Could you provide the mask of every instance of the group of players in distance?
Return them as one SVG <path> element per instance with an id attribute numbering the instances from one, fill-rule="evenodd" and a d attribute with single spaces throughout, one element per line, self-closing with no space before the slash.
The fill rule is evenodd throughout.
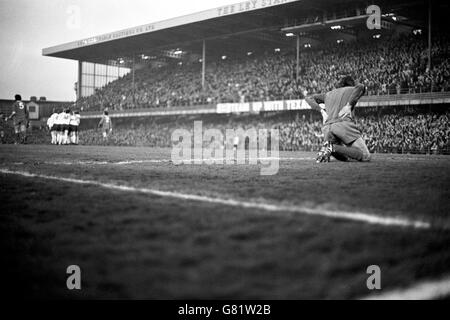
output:
<path id="1" fill-rule="evenodd" d="M 78 128 L 80 124 L 80 116 L 79 112 L 72 111 L 69 109 L 65 109 L 61 108 L 59 111 L 53 110 L 53 113 L 47 121 L 47 125 L 51 133 L 51 144 L 67 145 L 70 144 L 78 144 Z M 30 126 L 29 116 L 27 108 L 20 95 L 15 95 L 15 101 L 12 107 L 12 112 L 10 116 L 6 118 L 6 121 L 12 120 L 14 129 L 15 139 L 15 144 L 25 144 L 28 136 L 28 130 Z M 5 136 L 3 125 L 0 133 L 2 144 Z"/>
<path id="2" fill-rule="evenodd" d="M 79 128 L 81 120 L 80 112 L 68 109 L 61 108 L 59 109 L 53 109 L 53 113 L 48 119 L 46 124 L 51 134 L 51 144 L 56 145 L 79 145 Z M 6 122 L 12 120 L 15 134 L 15 144 L 25 144 L 27 139 L 27 132 L 30 125 L 29 117 L 27 108 L 20 95 L 15 95 L 15 101 L 12 107 L 12 112 L 10 116 L 5 118 L 0 114 L 0 137 L 1 143 L 5 143 L 5 126 Z M 112 123 L 107 111 L 105 111 L 98 125 L 103 131 L 103 137 L 105 141 L 112 132 Z"/>
<path id="3" fill-rule="evenodd" d="M 68 110 L 61 110 L 59 113 L 54 110 L 54 112 L 47 121 L 47 126 L 51 133 L 51 144 L 64 145 L 72 144 L 77 145 L 79 144 L 79 129 L 81 117 L 78 111 L 72 111 Z M 105 141 L 112 132 L 112 122 L 107 110 L 104 113 L 97 127 L 103 130 L 103 137 Z"/>
<path id="4" fill-rule="evenodd" d="M 366 162 L 370 161 L 371 156 L 361 133 L 354 120 L 354 110 L 357 103 L 365 92 L 365 87 L 361 84 L 355 85 L 355 81 L 349 76 L 344 76 L 338 83 L 337 88 L 327 93 L 313 95 L 305 99 L 311 108 L 322 113 L 324 120 L 323 132 L 325 141 L 316 159 L 316 163 L 329 162 L 332 156 L 339 161 L 357 161 Z M 80 113 L 67 110 L 60 110 L 59 113 L 55 111 L 47 121 L 47 125 L 51 133 L 51 143 L 60 145 L 79 144 L 78 128 L 80 124 Z M 20 95 L 16 95 L 12 113 L 8 119 L 13 119 L 16 138 L 16 143 L 25 143 L 28 124 L 28 119 L 26 107 L 22 101 Z M 103 137 L 105 141 L 112 132 L 112 122 L 106 109 L 98 125 L 103 130 Z"/>
<path id="5" fill-rule="evenodd" d="M 72 111 L 69 109 L 61 109 L 58 111 L 55 109 L 52 114 L 47 121 L 47 125 L 50 131 L 51 135 L 51 144 L 58 145 L 67 145 L 72 144 L 76 145 L 79 144 L 79 128 L 81 117 L 78 111 Z"/>

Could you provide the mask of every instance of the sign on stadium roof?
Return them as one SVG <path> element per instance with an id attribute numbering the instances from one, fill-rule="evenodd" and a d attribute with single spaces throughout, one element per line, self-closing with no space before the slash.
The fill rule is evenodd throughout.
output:
<path id="1" fill-rule="evenodd" d="M 79 48 L 115 40 L 144 34 L 175 27 L 225 16 L 237 14 L 256 10 L 285 4 L 298 1 L 300 0 L 249 0 L 238 3 L 207 10 L 179 17 L 126 29 L 81 40 L 43 49 L 43 55 L 50 55 L 61 51 L 65 51 Z"/>

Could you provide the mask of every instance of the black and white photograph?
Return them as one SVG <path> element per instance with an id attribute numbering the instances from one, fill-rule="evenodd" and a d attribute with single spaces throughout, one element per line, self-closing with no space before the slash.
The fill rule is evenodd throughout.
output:
<path id="1" fill-rule="evenodd" d="M 275 318 L 279 301 L 344 300 L 446 300 L 450 298 L 450 32 L 450 2 L 442 0 L 223 0 L 194 1 L 168 0 L 0 0 L 0 215 L 1 289 L 8 299 L 22 301 L 139 300 L 172 302 L 161 318 L 199 319 L 212 318 Z"/>

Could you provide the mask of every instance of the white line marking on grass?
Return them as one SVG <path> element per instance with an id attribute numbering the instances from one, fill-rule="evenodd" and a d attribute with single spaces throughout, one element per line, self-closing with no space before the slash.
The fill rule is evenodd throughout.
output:
<path id="1" fill-rule="evenodd" d="M 444 298 L 450 296 L 450 276 L 440 280 L 430 281 L 424 281 L 417 284 L 412 287 L 404 289 L 399 289 L 391 291 L 384 293 L 371 295 L 362 299 L 363 300 L 428 300 Z"/>
<path id="2" fill-rule="evenodd" d="M 168 163 L 172 162 L 169 160 L 163 160 L 165 159 L 160 160 L 154 159 L 156 160 L 133 160 L 127 161 L 113 162 L 109 164 L 120 165 L 136 164 L 153 163 Z"/>
<path id="3" fill-rule="evenodd" d="M 6 169 L 0 169 L 0 173 L 34 178 L 38 178 L 78 184 L 98 186 L 106 189 L 130 192 L 135 192 L 179 199 L 190 201 L 196 201 L 250 209 L 257 209 L 272 212 L 288 212 L 339 219 L 355 221 L 377 225 L 403 227 L 410 227 L 420 229 L 427 229 L 431 227 L 431 223 L 399 217 L 384 216 L 359 212 L 350 212 L 302 206 L 288 205 L 284 205 L 273 203 L 266 203 L 211 197 L 198 195 L 144 188 L 120 185 L 89 180 L 85 180 L 37 174 L 21 171 L 13 171 Z"/>
<path id="4" fill-rule="evenodd" d="M 92 161 L 88 160 L 90 161 L 59 161 L 61 162 L 55 161 L 48 161 L 42 162 L 43 164 L 54 165 L 91 165 L 95 164 L 100 165 L 105 165 L 109 163 L 106 161 Z"/>
<path id="5" fill-rule="evenodd" d="M 128 160 L 115 162 L 87 160 L 88 161 L 63 161 L 59 162 L 55 161 L 47 162 L 42 163 L 53 165 L 127 165 L 134 164 L 157 163 L 170 163 L 173 161 L 170 159 L 153 159 L 151 160 Z M 262 158 L 251 158 L 245 160 L 251 162 L 256 160 L 257 161 L 305 161 L 314 160 L 316 159 L 311 157 L 291 158 L 285 158 L 267 157 Z M 215 161 L 233 161 L 233 159 L 220 158 L 214 159 L 204 158 L 206 159 L 201 159 L 202 163 L 210 162 Z M 198 160 L 194 159 L 185 164 L 187 165 L 193 164 Z"/>

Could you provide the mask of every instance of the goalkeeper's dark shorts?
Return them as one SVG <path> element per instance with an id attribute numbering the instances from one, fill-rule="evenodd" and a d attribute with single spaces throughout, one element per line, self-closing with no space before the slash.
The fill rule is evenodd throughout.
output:
<path id="1" fill-rule="evenodd" d="M 323 127 L 322 131 L 325 137 L 325 139 L 333 144 L 339 144 L 343 143 L 347 145 L 351 144 L 362 136 L 362 135 L 356 124 L 352 121 L 348 121 L 344 120 L 345 121 L 336 122 L 331 124 L 327 124 Z"/>

